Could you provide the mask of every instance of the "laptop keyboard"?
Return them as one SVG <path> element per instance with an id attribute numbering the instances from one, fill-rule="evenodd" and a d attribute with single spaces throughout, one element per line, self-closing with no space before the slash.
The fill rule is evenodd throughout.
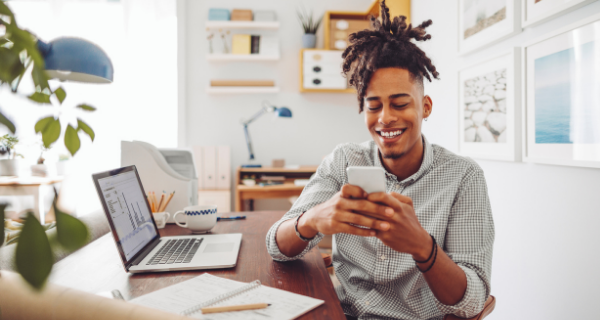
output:
<path id="1" fill-rule="evenodd" d="M 204 238 L 190 238 L 188 239 L 175 240 L 177 239 L 168 240 L 158 252 L 147 263 L 147 265 L 167 264 L 186 263 L 190 263 L 201 244 Z"/>

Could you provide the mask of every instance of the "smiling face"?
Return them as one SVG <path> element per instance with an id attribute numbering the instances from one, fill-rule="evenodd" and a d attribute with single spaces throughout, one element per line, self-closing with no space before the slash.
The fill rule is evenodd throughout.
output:
<path id="1" fill-rule="evenodd" d="M 422 120 L 430 115 L 432 107 L 431 99 L 423 94 L 422 83 L 413 80 L 408 70 L 399 68 L 383 68 L 375 71 L 370 81 L 365 94 L 365 122 L 384 159 L 394 160 L 408 157 L 420 161 L 423 151 L 423 146 L 421 136 L 421 128 Z"/>

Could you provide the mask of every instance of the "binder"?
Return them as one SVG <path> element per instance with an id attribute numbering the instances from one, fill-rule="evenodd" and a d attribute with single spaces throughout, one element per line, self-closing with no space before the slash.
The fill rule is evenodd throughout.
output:
<path id="1" fill-rule="evenodd" d="M 217 189 L 230 189 L 231 180 L 230 169 L 231 165 L 230 164 L 230 146 L 217 146 Z"/>
<path id="2" fill-rule="evenodd" d="M 216 146 L 204 146 L 203 149 L 203 189 L 216 189 L 217 184 L 216 181 L 217 168 L 216 163 Z"/>

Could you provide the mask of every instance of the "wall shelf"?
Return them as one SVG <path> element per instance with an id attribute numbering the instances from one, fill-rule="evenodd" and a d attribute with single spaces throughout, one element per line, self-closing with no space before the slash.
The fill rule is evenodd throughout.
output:
<path id="1" fill-rule="evenodd" d="M 280 25 L 279 21 L 206 21 L 206 28 L 213 29 L 259 29 L 274 30 L 279 29 Z"/>
<path id="2" fill-rule="evenodd" d="M 280 60 L 280 54 L 273 55 L 249 54 L 207 54 L 207 61 L 276 61 Z"/>
<path id="3" fill-rule="evenodd" d="M 246 94 L 257 93 L 255 94 L 264 93 L 278 93 L 281 89 L 278 87 L 262 87 L 256 86 L 258 87 L 246 86 L 247 87 L 236 86 L 226 87 L 228 86 L 218 87 L 214 87 L 208 86 L 205 91 L 210 94 Z"/>

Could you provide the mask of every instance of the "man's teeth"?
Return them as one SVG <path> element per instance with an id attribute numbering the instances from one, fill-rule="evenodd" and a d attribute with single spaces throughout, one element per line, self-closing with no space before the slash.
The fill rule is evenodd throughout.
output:
<path id="1" fill-rule="evenodd" d="M 399 131 L 391 132 L 386 132 L 380 131 L 380 135 L 391 138 L 401 134 L 404 131 L 400 130 L 397 130 Z"/>

